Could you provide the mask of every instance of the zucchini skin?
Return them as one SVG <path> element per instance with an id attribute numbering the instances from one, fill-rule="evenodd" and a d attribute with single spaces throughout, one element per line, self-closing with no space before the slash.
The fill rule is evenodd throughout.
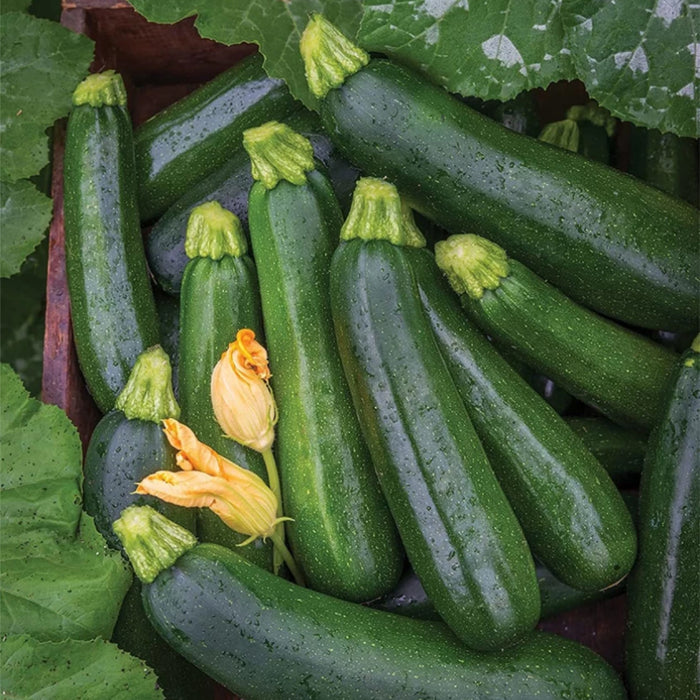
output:
<path id="1" fill-rule="evenodd" d="M 534 627 L 539 615 L 539 599 L 531 556 L 519 525 L 495 477 L 439 351 L 418 296 L 418 289 L 404 249 L 381 240 L 361 241 L 357 239 L 342 243 L 335 253 L 331 269 L 331 302 L 339 349 L 357 413 L 385 496 L 411 563 L 447 625 L 470 647 L 484 650 L 505 647 Z"/>
<path id="2" fill-rule="evenodd" d="M 317 170 L 306 172 L 306 185 L 294 185 L 283 179 L 270 191 L 261 183 L 255 183 L 250 193 L 249 212 L 250 235 L 259 274 L 265 331 L 273 373 L 272 384 L 278 406 L 277 447 L 285 515 L 293 519 L 286 528 L 295 557 L 312 588 L 334 596 L 359 602 L 384 594 L 395 585 L 403 567 L 403 551 L 387 505 L 383 497 L 356 417 L 334 336 L 329 295 L 329 268 L 343 221 L 342 213 L 327 177 Z"/>
<path id="3" fill-rule="evenodd" d="M 661 420 L 650 439 L 640 487 L 639 532 L 640 548 L 639 557 L 628 586 L 628 626 L 626 636 L 627 676 L 634 697 L 642 699 L 670 698 L 688 700 L 699 696 L 697 661 L 700 648 L 700 629 L 697 624 L 700 601 L 698 574 L 700 570 L 700 551 L 698 540 L 700 525 L 700 482 L 698 464 L 700 429 L 700 353 L 691 349 L 682 356 L 675 374 L 668 387 L 667 401 Z"/>
<path id="4" fill-rule="evenodd" d="M 572 301 L 516 260 L 508 258 L 510 273 L 501 280 L 497 289 L 485 291 L 481 299 L 475 300 L 464 294 L 460 296 L 463 307 L 471 319 L 499 345 L 503 345 L 518 353 L 524 362 L 552 379 L 563 388 L 585 403 L 594 407 L 615 422 L 627 427 L 649 431 L 659 418 L 664 400 L 665 385 L 673 370 L 677 356 L 671 351 L 588 310 Z"/>
<path id="5" fill-rule="evenodd" d="M 289 93 L 283 81 L 268 77 L 262 68 L 263 60 L 259 53 L 245 59 L 145 122 L 135 130 L 134 139 L 139 212 L 143 221 L 152 221 L 205 176 L 225 163 L 231 152 L 240 148 L 243 130 L 271 119 L 282 119 L 297 109 L 299 105 Z"/>
<path id="6" fill-rule="evenodd" d="M 516 372 L 485 337 L 467 321 L 454 294 L 444 280 L 431 254 L 423 249 L 411 249 L 407 254 L 418 283 L 422 303 L 443 357 L 493 468 L 520 522 L 534 556 L 544 563 L 560 581 L 578 589 L 595 591 L 608 587 L 627 575 L 634 562 L 636 551 L 636 535 L 629 513 L 613 482 L 600 464 L 558 414 Z"/>
<path id="7" fill-rule="evenodd" d="M 612 169 L 512 132 L 484 117 L 407 68 L 376 58 L 326 95 L 319 107 L 323 125 L 342 153 L 365 173 L 390 179 L 415 208 L 453 233 L 471 230 L 498 243 L 574 299 L 611 317 L 642 327 L 677 330 L 697 328 L 698 283 L 692 254 L 697 248 L 697 213 L 692 207 Z"/>
<path id="8" fill-rule="evenodd" d="M 144 606 L 155 629 L 181 654 L 227 688 L 249 700 L 269 700 L 273 698 L 331 700 L 405 700 L 409 698 L 429 698 L 433 700 L 466 700 L 573 697 L 618 700 L 626 695 L 614 671 L 591 651 L 575 643 L 544 633 L 533 633 L 522 645 L 499 654 L 483 654 L 467 650 L 442 624 L 388 614 L 296 586 L 253 566 L 232 552 L 213 545 L 197 545 L 143 589 Z"/>
<path id="9" fill-rule="evenodd" d="M 251 328 L 262 341 L 262 320 L 256 271 L 252 260 L 246 255 L 239 257 L 226 255 L 217 261 L 204 257 L 193 258 L 187 265 L 183 278 L 180 299 L 180 330 L 178 380 L 182 421 L 192 429 L 199 439 L 226 458 L 256 474 L 267 483 L 267 472 L 261 455 L 225 436 L 214 415 L 211 398 L 211 376 L 215 365 L 241 328 Z M 208 509 L 199 509 L 198 514 L 198 538 L 233 548 L 247 537 L 233 531 Z M 241 555 L 269 570 L 272 566 L 272 546 L 258 540 L 243 548 L 239 548 Z"/>
<path id="10" fill-rule="evenodd" d="M 72 109 L 67 128 L 64 167 L 65 194 L 64 198 L 66 265 L 74 338 L 80 366 L 90 392 L 103 414 L 110 411 L 127 380 L 134 362 L 143 351 L 159 342 L 156 310 L 146 264 L 136 202 L 132 133 L 130 120 L 124 108 L 115 106 L 92 107 L 82 104 Z"/>

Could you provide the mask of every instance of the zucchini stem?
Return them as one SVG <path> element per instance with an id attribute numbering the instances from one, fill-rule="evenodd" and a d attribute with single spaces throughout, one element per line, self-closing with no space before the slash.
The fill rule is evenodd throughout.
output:
<path id="1" fill-rule="evenodd" d="M 269 448 L 261 453 L 266 467 L 268 478 L 268 482 L 271 490 L 277 499 L 277 510 L 276 514 L 277 518 L 284 518 L 279 476 L 275 458 L 271 448 Z M 275 574 L 278 574 L 284 559 L 286 563 L 284 555 L 286 536 L 284 522 L 279 522 L 275 529 L 275 533 L 272 539 L 275 546 L 273 552 L 273 569 Z"/>
<path id="2" fill-rule="evenodd" d="M 88 105 L 93 107 L 112 106 L 126 106 L 127 102 L 126 90 L 121 76 L 113 70 L 109 70 L 89 75 L 76 87 L 72 97 L 73 106 Z"/>
<path id="3" fill-rule="evenodd" d="M 225 209 L 215 200 L 201 204 L 193 209 L 188 220 L 185 243 L 185 252 L 190 259 L 198 257 L 211 259 L 217 261 L 225 256 L 242 257 L 247 251 L 247 243 L 240 220 L 235 214 Z"/>
<path id="4" fill-rule="evenodd" d="M 274 547 L 273 552 L 279 555 L 287 566 L 295 581 L 299 586 L 306 587 L 304 576 L 286 545 L 284 540 L 280 535 L 278 530 L 271 537 Z"/>

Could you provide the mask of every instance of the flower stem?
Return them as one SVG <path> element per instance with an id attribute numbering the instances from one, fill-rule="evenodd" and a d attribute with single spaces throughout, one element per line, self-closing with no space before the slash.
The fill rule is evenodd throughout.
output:
<path id="1" fill-rule="evenodd" d="M 271 537 L 274 546 L 273 553 L 280 555 L 293 577 L 297 585 L 305 587 L 305 580 L 303 575 L 296 563 L 291 553 L 279 533 L 277 529 Z"/>
<path id="2" fill-rule="evenodd" d="M 280 482 L 275 458 L 270 447 L 262 452 L 263 457 L 267 472 L 269 485 L 277 500 L 277 510 L 276 514 L 278 518 L 283 517 L 283 512 Z M 286 559 L 284 555 L 285 550 L 291 559 L 291 557 L 285 545 L 285 527 L 282 521 L 276 527 L 273 539 L 275 546 L 273 550 L 273 569 L 275 574 L 278 574 L 282 564 Z"/>

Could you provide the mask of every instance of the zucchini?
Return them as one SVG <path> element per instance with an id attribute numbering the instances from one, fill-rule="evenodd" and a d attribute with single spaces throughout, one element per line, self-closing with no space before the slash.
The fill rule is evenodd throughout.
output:
<path id="1" fill-rule="evenodd" d="M 506 256 L 505 251 L 494 243 L 474 235 L 466 234 L 452 237 L 436 245 L 436 260 L 460 298 L 465 311 L 474 322 L 498 343 L 516 352 L 525 363 L 550 377 L 577 398 L 592 406 L 617 423 L 642 430 L 649 430 L 659 418 L 664 398 L 664 387 L 675 365 L 676 354 L 580 306 L 518 262 Z"/>
<path id="2" fill-rule="evenodd" d="M 329 267 L 344 218 L 327 177 L 315 167 L 311 142 L 285 125 L 272 122 L 244 132 L 244 146 L 250 155 L 255 182 L 249 194 L 250 235 L 259 276 L 266 339 L 273 369 L 272 383 L 279 411 L 277 448 L 285 514 L 293 519 L 287 527 L 293 552 L 311 588 L 342 598 L 360 602 L 385 593 L 395 585 L 403 567 L 403 552 L 389 510 L 383 498 L 356 417 L 334 337 L 329 296 Z"/>
<path id="3" fill-rule="evenodd" d="M 517 373 L 499 354 L 492 344 L 467 321 L 457 299 L 443 279 L 432 255 L 423 249 L 410 249 L 406 253 L 419 286 L 421 300 L 441 353 L 497 477 L 522 527 L 533 554 L 560 580 L 574 588 L 591 591 L 607 588 L 625 577 L 633 565 L 636 553 L 636 536 L 630 516 L 613 482 L 600 464 L 564 421 Z"/>
<path id="4" fill-rule="evenodd" d="M 700 650 L 700 629 L 698 625 L 700 553 L 698 534 L 700 530 L 700 478 L 698 457 L 700 451 L 700 341 L 700 335 L 679 361 L 675 374 L 669 383 L 666 401 L 660 422 L 651 436 L 640 487 L 639 530 L 639 557 L 628 586 L 628 624 L 626 636 L 627 677 L 634 697 L 640 699 L 673 698 L 677 700 L 690 700 L 698 697 L 698 654 Z"/>
<path id="5" fill-rule="evenodd" d="M 154 295 L 159 324 L 161 345 L 171 360 L 173 388 L 174 393 L 177 399 L 179 392 L 178 381 L 180 318 L 180 306 L 179 299 L 154 288 Z"/>
<path id="6" fill-rule="evenodd" d="M 139 356 L 124 389 L 119 396 L 116 408 L 103 417 L 94 430 L 85 456 L 83 493 L 85 510 L 93 517 L 97 528 L 110 546 L 123 551 L 120 540 L 112 530 L 112 523 L 128 505 L 151 505 L 164 515 L 194 532 L 194 512 L 168 504 L 151 497 L 134 494 L 134 485 L 146 476 L 159 469 L 172 471 L 176 470 L 175 453 L 165 437 L 160 424 L 161 420 L 179 415 L 171 384 L 171 369 L 167 356 L 158 345 Z M 156 635 L 145 615 L 140 595 L 141 583 L 135 578 L 125 598 L 114 630 L 113 639 L 122 649 L 146 661 L 155 671 L 168 698 L 203 697 L 212 692 L 212 684 L 202 673 L 183 660 Z"/>
<path id="7" fill-rule="evenodd" d="M 247 226 L 248 210 L 248 194 L 253 182 L 248 155 L 242 147 L 232 153 L 224 165 L 188 189 L 184 195 L 174 202 L 154 225 L 146 240 L 146 252 L 150 268 L 158 284 L 169 294 L 179 295 L 182 276 L 188 260 L 185 251 L 185 235 L 188 217 L 194 207 L 208 201 L 218 201 L 223 207 L 236 214 L 243 224 Z M 308 136 L 314 147 L 315 157 L 327 167 L 334 189 L 345 212 L 348 208 L 351 195 L 357 175 L 357 170 L 340 159 L 334 151 L 330 140 L 322 133 L 318 119 L 310 112 L 300 110 L 289 116 L 285 123 Z"/>
<path id="8" fill-rule="evenodd" d="M 131 123 L 125 107 L 126 97 L 121 77 L 112 71 L 88 76 L 73 93 L 73 108 L 67 126 L 64 167 L 64 197 L 66 265 L 74 340 L 81 369 L 89 391 L 103 414 L 112 409 L 139 354 L 158 342 L 158 322 L 145 259 L 136 203 Z"/>
<path id="9" fill-rule="evenodd" d="M 671 330 L 697 329 L 699 290 L 696 265 L 698 218 L 694 208 L 615 170 L 517 134 L 484 117 L 410 69 L 386 60 L 373 59 L 351 43 L 319 15 L 312 18 L 302 38 L 301 48 L 312 92 L 320 98 L 319 112 L 325 129 L 342 153 L 366 174 L 390 179 L 409 200 L 412 206 L 453 233 L 472 229 L 506 247 L 510 253 L 574 299 L 606 315 L 642 327 Z"/>
<path id="10" fill-rule="evenodd" d="M 303 589 L 252 565 L 232 551 L 213 545 L 197 544 L 189 534 L 152 511 L 134 507 L 113 525 L 122 539 L 143 580 L 143 599 L 149 618 L 158 631 L 174 648 L 228 689 L 248 700 L 286 699 L 291 700 L 405 700 L 412 697 L 434 700 L 497 700 L 587 698 L 622 700 L 626 693 L 616 674 L 600 657 L 575 642 L 534 631 L 522 645 L 498 654 L 483 654 L 465 649 L 443 624 L 393 615 Z"/>
<path id="11" fill-rule="evenodd" d="M 263 121 L 285 117 L 300 107 L 289 93 L 283 81 L 268 77 L 263 69 L 263 57 L 259 54 L 255 54 L 243 60 L 193 92 L 152 117 L 135 130 L 136 178 L 140 216 L 143 221 L 150 221 L 156 218 L 204 177 L 225 163 L 232 152 L 239 149 L 243 130 Z"/>
<path id="12" fill-rule="evenodd" d="M 212 371 L 219 359 L 241 328 L 249 328 L 262 338 L 262 322 L 256 272 L 252 260 L 246 254 L 247 246 L 239 220 L 214 201 L 197 206 L 191 213 L 187 229 L 187 253 L 190 258 L 183 277 L 180 301 L 179 385 L 182 421 L 196 434 L 197 438 L 227 459 L 253 472 L 267 482 L 267 472 L 261 455 L 225 436 L 214 415 L 210 391 Z M 233 547 L 243 542 L 247 537 L 230 529 L 210 509 L 199 509 L 198 514 L 198 535 L 202 541 Z M 258 540 L 240 550 L 243 556 L 266 568 L 272 567 L 272 546 Z"/>
<path id="13" fill-rule="evenodd" d="M 403 213 L 396 188 L 384 181 L 367 178 L 358 181 L 351 210 L 341 234 L 343 241 L 333 257 L 331 272 L 331 303 L 339 349 L 357 413 L 385 496 L 411 563 L 444 621 L 470 647 L 483 650 L 505 647 L 525 635 L 539 618 L 539 597 L 532 559 L 521 529 L 497 481 L 438 348 L 422 306 L 406 248 L 422 244 L 422 235 Z"/>

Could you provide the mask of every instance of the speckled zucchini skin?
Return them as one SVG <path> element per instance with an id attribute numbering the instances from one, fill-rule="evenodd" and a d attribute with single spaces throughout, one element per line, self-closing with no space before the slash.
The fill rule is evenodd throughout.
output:
<path id="1" fill-rule="evenodd" d="M 342 242 L 335 254 L 331 270 L 331 300 L 338 345 L 355 406 L 382 487 L 412 565 L 444 620 L 467 645 L 484 650 L 504 647 L 523 637 L 539 618 L 539 597 L 532 559 L 518 522 L 498 483 L 440 353 L 420 301 L 418 289 L 403 246 L 396 246 L 384 240 Z"/>
<path id="2" fill-rule="evenodd" d="M 474 232 L 496 242 L 577 301 L 611 317 L 642 327 L 677 330 L 697 328 L 699 286 L 695 267 L 698 221 L 696 209 L 613 169 L 516 133 L 484 117 L 410 69 L 376 58 L 326 95 L 319 107 L 323 125 L 341 152 L 366 174 L 390 179 L 418 210 L 452 233 Z"/>
<path id="3" fill-rule="evenodd" d="M 249 213 L 250 236 L 259 273 L 265 332 L 273 375 L 272 382 L 279 411 L 277 450 L 285 514 L 293 519 L 286 527 L 294 554 L 311 588 L 342 598 L 359 602 L 384 594 L 395 585 L 403 566 L 404 554 L 393 522 L 375 475 L 369 451 L 364 443 L 336 345 L 329 296 L 329 268 L 342 223 L 342 213 L 327 177 L 316 169 L 306 173 L 307 184 L 294 185 L 282 179 L 271 191 L 256 182 L 250 192 Z"/>
<path id="4" fill-rule="evenodd" d="M 640 553 L 628 585 L 628 627 L 626 635 L 627 675 L 633 696 L 640 699 L 673 698 L 677 700 L 693 700 L 700 697 L 698 678 L 700 588 L 697 581 L 700 568 L 700 461 L 700 354 L 695 347 L 682 356 L 675 374 L 667 388 L 666 403 L 660 422 L 650 438 L 640 488 L 639 533 Z"/>
<path id="5" fill-rule="evenodd" d="M 467 650 L 444 625 L 385 613 L 295 586 L 254 566 L 232 552 L 213 545 L 197 545 L 156 577 L 154 582 L 143 587 L 143 599 L 149 618 L 160 634 L 183 656 L 245 700 L 309 700 L 404 700 L 424 698 L 432 700 L 559 700 L 564 697 L 580 700 L 622 700 L 626 693 L 614 671 L 593 652 L 571 641 L 543 633 L 534 633 L 518 647 L 498 654 L 484 654 Z"/>

